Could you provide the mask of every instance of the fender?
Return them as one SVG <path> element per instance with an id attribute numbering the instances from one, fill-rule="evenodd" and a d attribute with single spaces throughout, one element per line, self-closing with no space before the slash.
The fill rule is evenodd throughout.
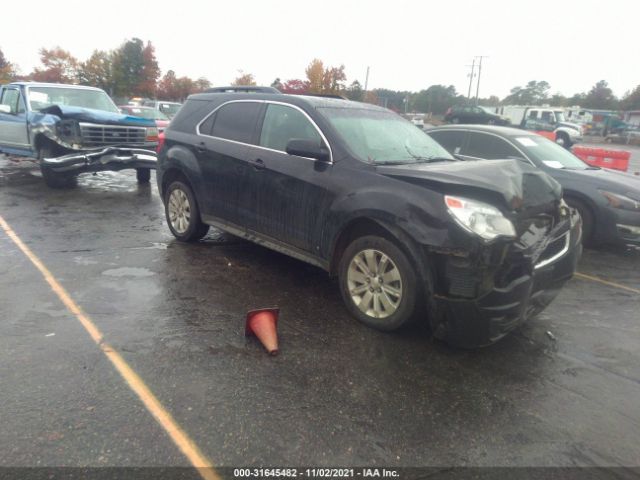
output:
<path id="1" fill-rule="evenodd" d="M 175 144 L 174 142 L 167 140 L 161 154 L 162 161 L 158 163 L 157 180 L 160 197 L 164 196 L 163 195 L 165 173 L 173 169 L 177 170 L 186 177 L 198 198 L 204 195 L 203 186 L 201 181 L 202 175 L 200 165 L 195 155 L 191 149 L 180 144 Z"/>

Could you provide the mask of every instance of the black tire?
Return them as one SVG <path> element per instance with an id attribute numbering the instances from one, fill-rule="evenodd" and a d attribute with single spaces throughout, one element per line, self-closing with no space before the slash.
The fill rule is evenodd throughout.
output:
<path id="1" fill-rule="evenodd" d="M 38 150 L 38 161 L 39 159 L 41 173 L 46 185 L 50 188 L 57 189 L 71 188 L 75 186 L 77 177 L 72 174 L 66 174 L 55 172 L 43 164 L 42 160 L 45 158 L 53 158 L 59 155 L 59 153 L 53 145 L 49 144 L 43 144 Z"/>
<path id="2" fill-rule="evenodd" d="M 209 225 L 202 223 L 197 202 L 190 186 L 184 182 L 179 180 L 171 183 L 167 189 L 164 196 L 165 214 L 168 225 L 173 235 L 179 240 L 185 242 L 193 242 L 199 240 L 205 236 L 209 229 Z M 174 213 L 178 214 L 172 223 L 171 217 Z M 170 207 L 170 201 L 174 203 Z M 173 199 L 174 192 L 176 192 Z"/>
<path id="3" fill-rule="evenodd" d="M 566 133 L 563 132 L 559 132 L 556 137 L 556 143 L 557 143 L 567 149 L 571 149 L 572 144 L 569 137 Z"/>
<path id="4" fill-rule="evenodd" d="M 339 281 L 341 293 L 346 306 L 350 313 L 361 322 L 370 327 L 383 331 L 392 331 L 411 324 L 415 319 L 418 313 L 418 276 L 407 256 L 400 248 L 387 239 L 377 236 L 364 236 L 353 241 L 345 250 L 339 263 Z M 366 250 L 378 252 L 388 257 L 391 263 L 387 263 L 386 271 L 391 272 L 391 265 L 399 272 L 401 297 L 394 297 L 381 289 L 385 287 L 391 287 L 397 290 L 398 282 L 390 282 L 386 285 L 373 278 L 373 271 L 370 282 L 365 284 L 365 279 L 368 275 L 361 269 L 355 272 L 363 277 L 362 283 L 357 287 L 349 273 L 350 267 L 355 258 Z M 350 292 L 350 288 L 359 288 L 368 285 L 372 285 L 363 291 L 358 303 L 362 303 L 368 290 L 372 297 L 377 294 L 380 300 L 385 294 L 388 303 L 391 298 L 397 303 L 395 310 L 389 309 L 389 314 L 381 318 L 373 315 L 376 307 L 371 307 L 369 314 L 361 310 Z M 370 304 L 375 305 L 373 298 L 369 298 Z M 380 277 L 379 272 L 375 272 L 375 277 Z M 378 299 L 378 307 L 383 306 Z M 373 292 L 370 288 L 374 288 Z"/>
<path id="5" fill-rule="evenodd" d="M 593 229 L 594 227 L 594 216 L 590 208 L 582 201 L 568 196 L 565 200 L 568 205 L 578 211 L 582 220 L 582 242 L 584 246 L 588 246 L 590 247 L 595 246 Z"/>
<path id="6" fill-rule="evenodd" d="M 138 184 L 146 184 L 150 182 L 150 178 L 151 174 L 149 168 L 139 168 L 137 169 L 136 170 L 136 176 Z"/>
<path id="7" fill-rule="evenodd" d="M 460 123 L 460 119 L 458 117 L 454 117 L 451 119 L 451 123 L 456 124 Z"/>

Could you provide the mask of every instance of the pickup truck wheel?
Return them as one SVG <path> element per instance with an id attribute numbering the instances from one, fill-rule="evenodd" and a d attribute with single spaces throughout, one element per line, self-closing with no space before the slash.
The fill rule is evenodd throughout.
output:
<path id="1" fill-rule="evenodd" d="M 174 181 L 169 186 L 165 194 L 164 200 L 166 220 L 172 233 L 178 240 L 186 242 L 191 242 L 199 240 L 205 236 L 209 229 L 209 225 L 205 224 L 201 221 L 199 209 L 194 195 L 190 186 L 181 181 Z"/>
<path id="2" fill-rule="evenodd" d="M 58 156 L 58 155 L 52 145 L 45 145 L 39 148 L 37 156 L 40 164 L 41 173 L 46 185 L 50 188 L 60 189 L 73 187 L 76 183 L 76 176 L 72 174 L 67 174 L 56 172 L 45 166 L 42 161 L 45 158 L 52 158 Z"/>
<path id="3" fill-rule="evenodd" d="M 344 302 L 352 315 L 366 325 L 382 331 L 393 331 L 411 323 L 415 316 L 417 305 L 417 276 L 407 257 L 400 248 L 387 239 L 376 236 L 364 236 L 353 241 L 346 249 L 341 259 L 339 269 L 339 283 Z"/>
<path id="4" fill-rule="evenodd" d="M 136 170 L 136 174 L 137 182 L 140 184 L 146 184 L 150 182 L 150 169 L 148 168 L 139 168 L 137 169 Z"/>
<path id="5" fill-rule="evenodd" d="M 556 143 L 565 148 L 569 149 L 571 146 L 571 142 L 567 134 L 563 132 L 559 132 L 556 137 Z"/>

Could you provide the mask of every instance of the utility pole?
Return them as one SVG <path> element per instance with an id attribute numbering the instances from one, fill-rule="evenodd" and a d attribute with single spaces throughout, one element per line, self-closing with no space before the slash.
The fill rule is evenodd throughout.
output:
<path id="1" fill-rule="evenodd" d="M 470 79 L 469 84 L 467 99 L 468 100 L 470 99 L 472 84 L 473 79 L 474 75 L 475 67 L 475 59 L 474 57 L 471 67 L 471 72 L 469 75 Z M 468 66 L 470 65 L 465 65 Z"/>
<path id="2" fill-rule="evenodd" d="M 367 66 L 365 82 L 364 88 L 365 92 L 366 93 L 368 89 L 369 70 L 369 66 Z"/>
<path id="3" fill-rule="evenodd" d="M 479 60 L 478 73 L 477 87 L 476 91 L 475 102 L 476 106 L 478 104 L 478 100 L 480 83 L 481 74 L 482 60 L 484 58 L 488 58 L 488 56 L 478 56 Z"/>

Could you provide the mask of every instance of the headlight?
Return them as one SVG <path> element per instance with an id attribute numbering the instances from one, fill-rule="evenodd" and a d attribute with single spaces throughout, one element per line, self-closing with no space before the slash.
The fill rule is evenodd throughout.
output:
<path id="1" fill-rule="evenodd" d="M 449 211 L 457 222 L 461 226 L 468 231 L 473 233 L 488 241 L 496 238 L 500 236 L 511 237 L 515 237 L 516 233 L 515 229 L 511 221 L 506 218 L 498 209 L 486 203 L 461 197 L 449 196 L 445 196 L 445 203 Z"/>
<path id="2" fill-rule="evenodd" d="M 601 194 L 605 197 L 611 207 L 619 209 L 635 211 L 640 211 L 640 202 L 626 196 L 605 191 L 599 190 Z"/>
<path id="3" fill-rule="evenodd" d="M 157 141 L 158 139 L 158 129 L 155 127 L 148 127 L 146 130 L 146 141 Z"/>

